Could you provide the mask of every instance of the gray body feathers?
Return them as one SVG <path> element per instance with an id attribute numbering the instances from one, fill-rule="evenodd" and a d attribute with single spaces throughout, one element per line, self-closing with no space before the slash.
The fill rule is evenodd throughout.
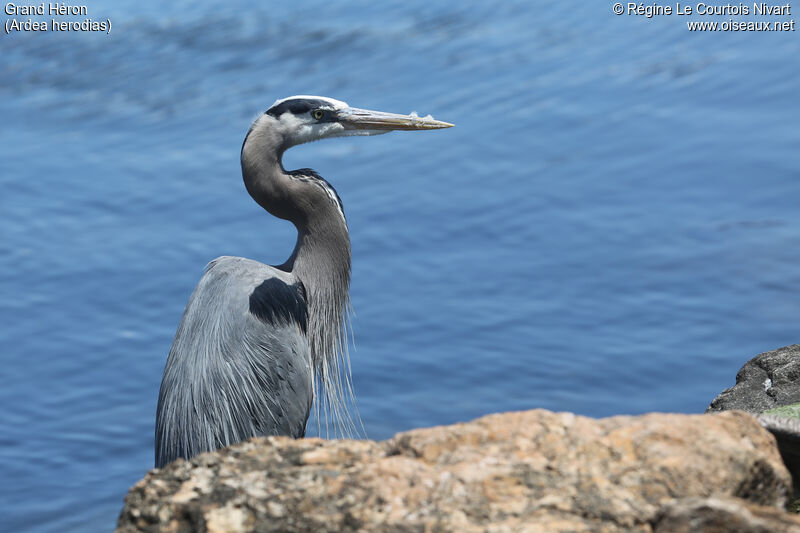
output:
<path id="1" fill-rule="evenodd" d="M 312 357 L 304 329 L 307 323 L 305 291 L 301 283 L 290 273 L 247 259 L 235 257 L 220 257 L 211 263 L 189 300 L 167 360 L 160 392 L 156 421 L 155 467 L 161 467 L 179 457 L 190 457 L 259 435 L 276 435 L 303 436 L 313 397 Z"/>

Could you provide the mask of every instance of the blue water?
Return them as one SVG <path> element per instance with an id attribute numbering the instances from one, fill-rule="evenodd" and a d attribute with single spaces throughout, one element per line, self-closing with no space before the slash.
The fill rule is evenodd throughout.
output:
<path id="1" fill-rule="evenodd" d="M 610 2 L 427 3 L 420 0 L 373 2 L 212 3 L 139 1 L 87 3 L 90 19 L 112 19 L 112 34 L 0 34 L 0 427 L 0 516 L 3 530 L 46 532 L 101 531 L 113 528 L 126 491 L 152 466 L 153 418 L 163 364 L 184 306 L 207 261 L 225 253 L 280 264 L 294 245 L 293 227 L 264 213 L 244 192 L 238 161 L 240 145 L 252 118 L 279 97 L 302 93 L 330 95 L 360 107 L 426 114 L 457 124 L 450 130 L 325 141 L 296 148 L 285 155 L 286 168 L 313 167 L 336 186 L 345 204 L 353 245 L 354 384 L 367 436 L 381 440 L 408 428 L 465 421 L 487 413 L 539 407 L 596 416 L 657 411 L 701 412 L 750 356 L 800 340 L 800 40 L 796 33 L 689 33 L 683 18 L 613 16 Z"/>

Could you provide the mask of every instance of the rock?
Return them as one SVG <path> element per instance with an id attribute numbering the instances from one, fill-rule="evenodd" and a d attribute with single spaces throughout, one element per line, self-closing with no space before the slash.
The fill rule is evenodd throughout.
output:
<path id="1" fill-rule="evenodd" d="M 750 415 L 736 411 L 715 415 L 656 414 L 595 420 L 570 414 L 539 410 L 487 416 L 469 423 L 410 431 L 383 442 L 276 438 L 260 438 L 153 470 L 130 490 L 118 524 L 117 532 L 260 531 L 385 531 L 390 532 L 465 531 L 608 531 L 667 531 L 671 524 L 692 524 L 693 516 L 713 526 L 715 519 L 745 524 L 761 523 L 799 525 L 782 510 L 790 490 L 790 479 L 769 433 Z"/>
<path id="2" fill-rule="evenodd" d="M 659 533 L 730 532 L 743 533 L 756 533 L 795 532 L 800 531 L 800 517 L 733 498 L 687 498 L 666 506 L 654 524 L 653 531 Z"/>
<path id="3" fill-rule="evenodd" d="M 800 343 L 757 355 L 746 363 L 738 372 L 735 385 L 724 391 L 713 400 L 706 411 L 711 412 L 738 409 L 754 413 L 760 413 L 774 407 L 800 403 Z"/>
<path id="4" fill-rule="evenodd" d="M 800 343 L 757 355 L 746 363 L 739 371 L 736 377 L 736 384 L 716 397 L 707 409 L 707 413 L 738 409 L 757 414 L 768 412 L 759 416 L 762 425 L 773 433 L 784 461 L 792 475 L 795 488 L 800 490 L 800 421 L 798 417 L 800 398 Z"/>
<path id="5" fill-rule="evenodd" d="M 762 426 L 771 432 L 775 438 L 783 460 L 792 476 L 795 489 L 795 497 L 798 497 L 798 489 L 800 489 L 800 420 L 784 416 L 780 414 L 772 414 L 774 409 L 761 414 L 757 417 Z M 785 413 L 787 411 L 777 411 Z"/>

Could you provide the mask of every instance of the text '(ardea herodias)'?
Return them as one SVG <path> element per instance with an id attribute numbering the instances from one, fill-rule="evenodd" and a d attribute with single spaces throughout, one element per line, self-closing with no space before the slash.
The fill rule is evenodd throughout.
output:
<path id="1" fill-rule="evenodd" d="M 351 394 L 346 346 L 345 316 L 348 308 L 351 258 L 349 234 L 340 198 L 334 188 L 312 169 L 284 170 L 281 157 L 288 148 L 306 142 L 333 137 L 382 134 L 394 130 L 421 130 L 447 128 L 453 125 L 426 117 L 378 112 L 349 107 L 345 102 L 319 96 L 295 96 L 277 101 L 250 126 L 241 150 L 242 173 L 247 190 L 256 202 L 274 216 L 291 221 L 298 231 L 296 246 L 286 262 L 273 267 L 246 258 L 223 256 L 212 261 L 189 299 L 168 356 L 159 393 L 155 433 L 155 465 L 159 468 L 180 457 L 188 458 L 260 435 L 303 436 L 316 392 L 336 423 L 347 420 L 346 397 Z"/>

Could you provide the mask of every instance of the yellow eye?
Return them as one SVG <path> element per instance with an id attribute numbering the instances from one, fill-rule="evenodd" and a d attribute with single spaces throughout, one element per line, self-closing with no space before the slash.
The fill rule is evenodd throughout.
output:
<path id="1" fill-rule="evenodd" d="M 318 120 L 322 119 L 324 116 L 324 111 L 320 109 L 318 109 L 313 112 L 313 117 Z"/>

